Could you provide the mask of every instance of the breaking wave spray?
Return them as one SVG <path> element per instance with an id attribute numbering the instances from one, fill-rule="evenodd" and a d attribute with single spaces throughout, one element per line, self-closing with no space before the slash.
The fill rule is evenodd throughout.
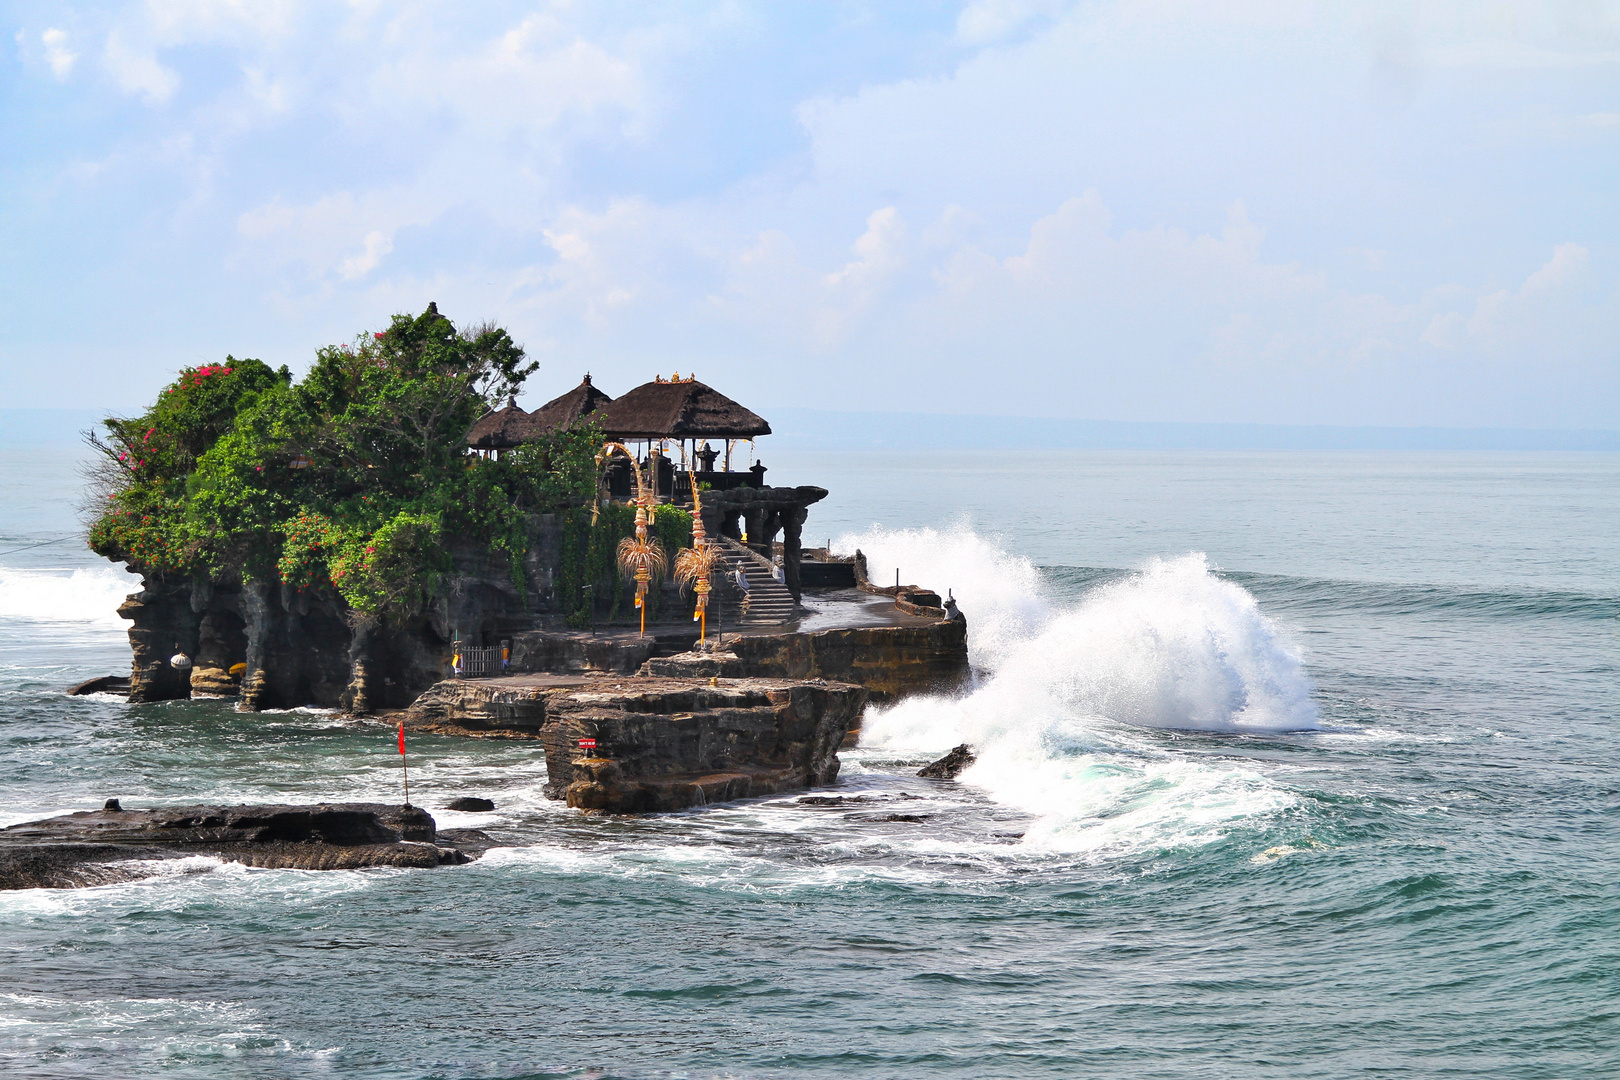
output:
<path id="1" fill-rule="evenodd" d="M 1143 728 L 1231 734 L 1314 730 L 1319 718 L 1300 653 L 1245 589 L 1215 575 L 1201 552 L 1156 561 L 1063 603 L 1052 599 L 1036 566 L 968 530 L 877 530 L 840 539 L 840 551 L 863 550 L 875 579 L 899 567 L 907 581 L 954 595 L 967 620 L 975 686 L 959 696 L 914 698 L 868 712 L 860 745 L 879 750 L 939 753 L 961 742 L 973 745 L 979 761 L 959 778 L 1000 802 L 1037 815 L 1025 842 L 1068 849 L 1177 845 L 1214 839 L 1230 821 L 1286 806 L 1291 796 L 1250 769 L 1181 755 Z"/>

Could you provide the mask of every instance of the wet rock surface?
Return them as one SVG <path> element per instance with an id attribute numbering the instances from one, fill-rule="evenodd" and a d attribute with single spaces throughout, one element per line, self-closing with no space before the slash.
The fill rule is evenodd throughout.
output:
<path id="1" fill-rule="evenodd" d="M 84 696 L 97 693 L 103 693 L 129 695 L 131 684 L 128 676 L 107 675 L 89 679 L 74 686 L 67 690 L 68 696 Z"/>
<path id="2" fill-rule="evenodd" d="M 917 776 L 932 779 L 954 779 L 977 760 L 969 744 L 960 744 L 940 759 L 929 764 L 918 771 Z"/>
<path id="3" fill-rule="evenodd" d="M 426 693 L 402 716 L 408 729 L 540 740 L 545 748 L 548 778 L 546 794 L 580 809 L 617 813 L 657 812 L 832 783 L 840 771 L 837 750 L 868 699 L 863 687 L 820 680 L 627 678 L 537 675 L 478 681 L 446 681 Z"/>
<path id="4" fill-rule="evenodd" d="M 142 810 L 119 809 L 118 800 L 108 800 L 106 808 L 0 828 L 0 889 L 71 888 L 136 880 L 162 872 L 163 861 L 195 856 L 210 856 L 259 868 L 352 869 L 377 866 L 432 867 L 469 862 L 494 844 L 479 830 L 437 830 L 433 817 L 419 808 L 376 803 L 333 803 L 310 805 L 187 806 Z"/>

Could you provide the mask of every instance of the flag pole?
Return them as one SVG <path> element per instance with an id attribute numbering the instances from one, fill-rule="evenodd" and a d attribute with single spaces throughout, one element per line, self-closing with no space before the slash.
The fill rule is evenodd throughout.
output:
<path id="1" fill-rule="evenodd" d="M 404 806 L 409 807 L 408 765 L 407 767 L 405 738 L 403 722 L 400 722 L 398 730 L 398 745 L 402 763 L 402 773 L 404 785 Z"/>

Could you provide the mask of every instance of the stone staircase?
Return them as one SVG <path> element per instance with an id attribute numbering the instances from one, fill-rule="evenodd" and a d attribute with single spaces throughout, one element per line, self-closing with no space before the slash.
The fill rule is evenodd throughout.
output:
<path id="1" fill-rule="evenodd" d="M 736 569 L 741 565 L 749 583 L 749 600 L 747 609 L 740 620 L 740 626 L 778 626 L 797 618 L 798 610 L 788 588 L 774 577 L 774 565 L 762 556 L 729 537 L 721 537 L 720 558 L 724 566 L 726 597 L 740 602 L 734 578 Z"/>

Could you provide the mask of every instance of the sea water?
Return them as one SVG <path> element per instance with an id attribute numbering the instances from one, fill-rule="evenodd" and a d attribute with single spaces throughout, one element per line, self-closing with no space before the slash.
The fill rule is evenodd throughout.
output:
<path id="1" fill-rule="evenodd" d="M 812 511 L 805 541 L 865 553 L 874 573 L 954 593 L 968 619 L 976 682 L 961 693 L 873 709 L 835 792 L 860 800 L 820 809 L 786 795 L 649 818 L 585 818 L 543 798 L 544 758 L 533 743 L 422 736 L 413 740 L 413 796 L 446 826 L 482 826 L 504 844 L 470 866 L 435 870 L 265 871 L 188 858 L 132 885 L 0 893 L 0 1076 L 58 1077 L 1504 1077 L 1620 1076 L 1620 455 L 965 453 L 962 454 L 801 454 L 772 462 L 771 480 L 832 489 Z M 244 715 L 217 701 L 145 705 L 61 693 L 80 678 L 128 669 L 118 602 L 139 583 L 69 542 L 10 551 L 74 532 L 75 472 L 60 452 L 0 450 L 0 825 L 101 804 L 397 798 L 399 757 L 384 726 L 312 709 Z M 918 766 L 965 740 L 980 756 L 955 784 L 917 779 Z M 462 793 L 494 798 L 489 816 L 442 809 Z"/>

